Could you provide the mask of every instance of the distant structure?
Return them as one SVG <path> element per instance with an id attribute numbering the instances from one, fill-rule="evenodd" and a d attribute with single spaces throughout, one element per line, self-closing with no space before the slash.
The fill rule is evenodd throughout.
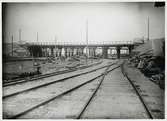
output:
<path id="1" fill-rule="evenodd" d="M 30 54 L 30 56 L 35 57 L 42 57 L 55 56 L 57 57 L 62 56 L 62 51 L 64 48 L 64 53 L 65 57 L 69 57 L 75 55 L 81 55 L 85 54 L 84 51 L 84 50 L 87 46 L 87 44 L 71 44 L 67 43 L 59 44 L 61 43 L 54 45 L 56 44 L 47 43 L 49 44 L 45 43 L 33 42 L 35 43 L 28 43 L 22 44 L 19 46 L 24 46 L 24 48 L 26 47 Z M 129 55 L 131 55 L 131 52 L 134 46 L 134 45 L 133 41 L 116 41 L 114 42 L 109 42 L 94 44 L 89 44 L 88 48 L 87 48 L 89 53 L 88 55 L 92 57 L 96 57 L 97 53 L 96 54 L 96 49 L 102 49 L 102 57 L 104 58 L 108 58 L 108 50 L 113 51 L 111 50 L 115 48 L 117 54 L 117 58 L 120 58 L 120 51 L 123 49 L 128 51 Z M 74 52 L 75 50 L 75 54 Z"/>

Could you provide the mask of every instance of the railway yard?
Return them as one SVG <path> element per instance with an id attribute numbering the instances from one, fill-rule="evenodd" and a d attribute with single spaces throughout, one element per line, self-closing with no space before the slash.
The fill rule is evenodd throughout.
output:
<path id="1" fill-rule="evenodd" d="M 27 119 L 25 118 L 32 119 L 79 119 L 81 118 L 86 119 L 114 119 L 121 118 L 125 119 L 129 118 L 142 119 L 149 118 L 153 119 L 154 118 L 159 119 L 164 118 L 164 90 L 160 89 L 158 85 L 148 80 L 145 83 L 145 77 L 141 82 L 138 76 L 141 77 L 141 73 L 133 69 L 127 64 L 128 60 L 126 59 L 118 59 L 114 60 L 110 59 L 102 59 L 93 62 L 89 65 L 85 66 L 75 69 L 57 72 L 53 72 L 46 74 L 44 74 L 27 79 L 19 79 L 3 83 L 3 118 L 6 119 Z M 133 75 L 137 75 L 137 77 Z"/>
<path id="2" fill-rule="evenodd" d="M 98 1 L 93 2 L 86 1 L 52 2 L 2 2 L 2 57 L 2 119 L 95 119 L 166 119 L 165 104 L 165 2 L 161 1 L 143 2 L 145 1 L 127 2 Z"/>

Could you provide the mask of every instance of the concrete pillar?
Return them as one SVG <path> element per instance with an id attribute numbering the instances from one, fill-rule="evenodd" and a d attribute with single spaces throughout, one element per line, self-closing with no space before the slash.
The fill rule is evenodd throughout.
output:
<path id="1" fill-rule="evenodd" d="M 79 55 L 79 50 L 80 49 L 76 48 L 76 55 Z"/>
<path id="2" fill-rule="evenodd" d="M 97 48 L 92 48 L 92 53 L 93 57 L 96 57 L 96 51 L 95 53 L 96 49 Z"/>
<path id="3" fill-rule="evenodd" d="M 81 55 L 81 48 L 79 48 L 79 55 Z"/>
<path id="4" fill-rule="evenodd" d="M 120 50 L 121 48 L 119 46 L 115 49 L 117 49 L 117 57 L 119 60 L 120 56 Z"/>
<path id="5" fill-rule="evenodd" d="M 103 58 L 107 59 L 108 57 L 108 47 L 104 47 L 102 48 L 102 52 L 103 56 L 102 54 Z"/>
<path id="6" fill-rule="evenodd" d="M 112 55 L 112 49 L 110 49 L 110 55 Z"/>
<path id="7" fill-rule="evenodd" d="M 80 54 L 83 55 L 83 48 L 80 48 Z"/>
<path id="8" fill-rule="evenodd" d="M 57 58 L 58 56 L 58 50 L 56 48 L 55 55 Z"/>
<path id="9" fill-rule="evenodd" d="M 47 57 L 48 56 L 47 49 L 46 47 L 45 49 L 45 57 Z"/>
<path id="10" fill-rule="evenodd" d="M 92 56 L 91 52 L 91 48 L 88 48 L 88 56 Z"/>
<path id="11" fill-rule="evenodd" d="M 64 48 L 65 53 L 65 57 L 67 57 L 67 48 Z"/>
<path id="12" fill-rule="evenodd" d="M 53 58 L 54 54 L 53 47 L 49 48 L 51 49 L 51 55 Z"/>
<path id="13" fill-rule="evenodd" d="M 71 48 L 71 56 L 75 55 L 74 54 L 74 48 Z"/>
<path id="14" fill-rule="evenodd" d="M 47 48 L 45 48 L 46 58 L 48 56 L 48 52 Z"/>
<path id="15" fill-rule="evenodd" d="M 128 47 L 129 51 L 129 56 L 131 56 L 132 46 L 130 46 Z"/>
<path id="16" fill-rule="evenodd" d="M 61 52 L 62 54 L 62 48 L 59 48 L 59 57 L 63 56 L 62 55 Z"/>
<path id="17" fill-rule="evenodd" d="M 45 57 L 45 54 L 44 47 L 42 47 L 42 57 Z"/>
<path id="18" fill-rule="evenodd" d="M 71 50 L 72 49 L 68 48 L 68 54 L 70 58 L 71 56 Z"/>

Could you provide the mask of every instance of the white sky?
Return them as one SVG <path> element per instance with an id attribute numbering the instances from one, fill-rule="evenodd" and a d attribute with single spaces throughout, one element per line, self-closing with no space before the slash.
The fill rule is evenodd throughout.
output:
<path id="1" fill-rule="evenodd" d="M 155 8 L 153 3 L 46 3 L 31 3 L 8 3 L 5 15 L 6 17 L 5 22 L 5 38 L 7 42 L 11 41 L 11 35 L 14 35 L 14 41 L 17 42 L 19 37 L 18 32 L 20 28 L 22 31 L 22 40 L 26 40 L 30 42 L 36 41 L 36 34 L 38 31 L 39 37 L 39 42 L 51 42 L 55 41 L 55 35 L 58 42 L 84 43 L 86 40 L 85 32 L 86 28 L 86 19 L 88 19 L 89 25 L 89 42 L 118 41 L 130 41 L 137 38 L 147 37 L 147 19 L 149 15 L 150 21 L 150 38 L 161 38 L 165 36 L 165 8 Z"/>

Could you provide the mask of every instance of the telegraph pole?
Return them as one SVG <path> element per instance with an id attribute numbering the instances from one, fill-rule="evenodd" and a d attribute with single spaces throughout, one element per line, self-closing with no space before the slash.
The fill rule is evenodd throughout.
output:
<path id="1" fill-rule="evenodd" d="M 38 41 L 38 31 L 37 33 L 37 43 Z"/>
<path id="2" fill-rule="evenodd" d="M 148 35 L 148 42 L 149 40 L 149 16 L 147 22 L 147 27 L 148 31 L 147 29 L 148 33 L 147 32 Z"/>
<path id="3" fill-rule="evenodd" d="M 13 34 L 12 36 L 12 58 L 13 56 Z"/>
<path id="4" fill-rule="evenodd" d="M 21 43 L 21 29 L 19 29 L 19 40 Z"/>
<path id="5" fill-rule="evenodd" d="M 86 21 L 86 63 L 87 65 L 88 57 L 88 18 Z"/>
<path id="6" fill-rule="evenodd" d="M 56 50 L 55 55 L 55 60 L 56 58 L 57 53 L 56 49 L 57 39 L 55 34 L 55 52 Z"/>

